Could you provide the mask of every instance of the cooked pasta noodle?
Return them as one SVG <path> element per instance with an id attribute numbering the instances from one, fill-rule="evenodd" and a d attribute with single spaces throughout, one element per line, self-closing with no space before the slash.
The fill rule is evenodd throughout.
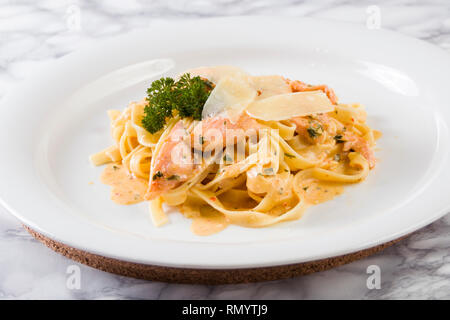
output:
<path id="1" fill-rule="evenodd" d="M 331 111 L 275 121 L 269 121 L 253 118 L 243 112 L 235 124 L 220 114 L 199 122 L 176 115 L 170 118 L 163 129 L 153 134 L 143 128 L 142 121 L 148 101 L 132 102 L 124 111 L 112 110 L 108 112 L 111 123 L 111 133 L 114 145 L 91 156 L 92 164 L 99 165 L 109 163 L 109 181 L 114 178 L 114 172 L 123 177 L 123 170 L 128 173 L 126 181 L 121 181 L 122 185 L 136 180 L 147 185 L 146 195 L 136 195 L 132 198 L 133 188 L 124 188 L 123 195 L 130 199 L 128 203 L 148 200 L 153 223 L 158 227 L 169 221 L 162 205 L 177 206 L 186 217 L 203 221 L 211 228 L 203 226 L 196 229 L 198 234 L 209 234 L 223 229 L 228 223 L 248 227 L 264 227 L 284 221 L 299 219 L 308 206 L 330 199 L 341 193 L 343 185 L 359 182 L 366 178 L 370 170 L 375 164 L 373 148 L 380 133 L 371 129 L 366 123 L 366 112 L 360 104 L 338 104 L 333 91 L 326 86 L 308 86 L 300 82 L 277 77 L 277 86 L 282 81 L 292 93 L 317 90 L 326 93 L 331 102 Z M 230 129 L 254 129 L 253 134 L 241 133 L 230 139 L 226 138 L 226 145 L 218 147 L 217 140 L 207 133 L 206 129 L 214 129 L 220 133 Z M 263 88 L 257 92 L 266 99 L 272 92 L 285 94 L 286 89 L 272 88 L 265 80 Z M 173 157 L 174 151 L 180 163 L 175 163 Z M 201 141 L 200 146 L 195 146 L 199 136 Z M 116 187 L 116 197 L 122 196 Z M 180 137 L 175 138 L 177 131 L 181 132 Z M 200 152 L 202 156 L 198 159 L 194 159 Z"/>

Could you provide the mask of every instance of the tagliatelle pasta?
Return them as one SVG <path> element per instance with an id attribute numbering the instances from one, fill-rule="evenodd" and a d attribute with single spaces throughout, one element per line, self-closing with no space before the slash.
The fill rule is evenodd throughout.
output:
<path id="1" fill-rule="evenodd" d="M 342 192 L 343 186 L 364 180 L 375 165 L 373 150 L 379 132 L 372 130 L 366 123 L 366 112 L 360 104 L 338 104 L 334 92 L 326 86 L 311 86 L 299 81 L 293 81 L 277 76 L 250 77 L 237 68 L 213 67 L 209 68 L 192 69 L 192 73 L 210 81 L 226 81 L 221 85 L 214 82 L 210 97 L 220 100 L 220 106 L 210 99 L 206 103 L 215 114 L 198 121 L 174 112 L 161 130 L 150 134 L 141 121 L 147 116 L 149 101 L 133 102 L 123 111 L 109 111 L 111 130 L 114 145 L 91 156 L 92 163 L 96 165 L 109 164 L 101 179 L 112 186 L 113 198 L 124 205 L 148 200 L 153 223 L 158 227 L 169 221 L 162 205 L 178 206 L 182 214 L 194 220 L 192 228 L 196 234 L 207 235 L 222 230 L 229 224 L 251 227 L 264 227 L 284 221 L 299 219 L 308 206 L 329 200 Z M 284 110 L 302 115 L 289 116 L 285 111 L 281 120 L 272 120 L 268 117 L 254 117 L 246 109 L 250 104 L 254 114 L 256 105 L 263 105 L 267 110 L 272 109 L 271 100 L 276 111 L 276 100 L 299 105 L 283 105 Z M 239 94 L 230 82 L 235 73 L 239 73 L 239 81 L 246 79 L 244 100 L 239 101 Z M 307 95 L 301 99 L 275 99 L 276 95 L 285 96 L 290 93 L 303 92 Z M 325 93 L 330 102 L 316 99 L 318 91 Z M 225 103 L 233 100 L 232 117 Z M 308 105 L 302 106 L 302 101 L 307 101 L 309 92 L 311 96 Z M 313 105 L 314 101 L 320 101 L 320 106 Z M 323 109 L 329 112 L 317 113 Z M 142 183 L 146 190 L 142 192 Z M 254 97 L 249 93 L 256 92 Z"/>

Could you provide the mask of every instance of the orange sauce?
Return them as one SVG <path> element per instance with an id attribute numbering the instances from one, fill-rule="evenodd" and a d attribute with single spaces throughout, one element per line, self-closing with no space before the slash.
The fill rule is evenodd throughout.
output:
<path id="1" fill-rule="evenodd" d="M 217 211 L 210 207 L 206 207 L 206 206 L 201 208 L 201 214 L 192 218 L 191 231 L 195 234 L 201 236 L 207 236 L 212 234 L 217 233 L 225 229 L 229 224 L 225 216 L 221 213 Z"/>
<path id="2" fill-rule="evenodd" d="M 315 179 L 309 179 L 302 182 L 302 187 L 304 194 L 306 202 L 313 205 L 317 204 L 331 200 L 338 195 L 342 194 L 344 190 L 343 184 L 317 180 Z"/>
<path id="3" fill-rule="evenodd" d="M 144 196 L 148 187 L 148 182 L 141 178 L 135 177 L 128 172 L 126 168 L 119 164 L 108 164 L 101 175 L 101 182 L 112 187 L 111 190 L 111 200 L 119 204 L 125 205 L 138 203 L 144 201 Z"/>

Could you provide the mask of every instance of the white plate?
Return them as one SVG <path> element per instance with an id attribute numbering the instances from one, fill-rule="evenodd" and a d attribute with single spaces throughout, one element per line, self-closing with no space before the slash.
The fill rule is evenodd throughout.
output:
<path id="1" fill-rule="evenodd" d="M 344 254 L 377 245 L 409 233 L 443 216 L 449 208 L 450 167 L 448 162 L 450 110 L 449 106 L 450 58 L 446 53 L 430 45 L 392 32 L 359 28 L 351 25 L 306 19 L 240 17 L 183 22 L 172 22 L 156 29 L 132 33 L 109 40 L 67 56 L 33 76 L 4 99 L 1 109 L 0 128 L 0 195 L 5 206 L 25 224 L 49 237 L 74 247 L 104 256 L 148 264 L 184 267 L 211 268 L 234 268 L 279 265 L 307 261 Z M 219 64 L 237 65 L 255 74 L 278 74 L 312 83 L 325 83 L 334 88 L 342 102 L 359 102 L 367 106 L 369 125 L 383 132 L 376 155 L 380 160 L 376 168 L 363 183 L 347 188 L 344 194 L 334 200 L 309 209 L 303 219 L 268 228 L 252 229 L 233 226 L 218 234 L 208 237 L 195 236 L 189 231 L 190 221 L 174 211 L 170 216 L 171 223 L 158 229 L 151 224 L 145 203 L 133 206 L 119 206 L 109 200 L 109 188 L 99 182 L 100 168 L 93 168 L 88 161 L 89 155 L 111 144 L 106 109 L 124 108 L 130 100 L 141 100 L 149 83 L 162 75 L 172 75 L 191 67 Z"/>

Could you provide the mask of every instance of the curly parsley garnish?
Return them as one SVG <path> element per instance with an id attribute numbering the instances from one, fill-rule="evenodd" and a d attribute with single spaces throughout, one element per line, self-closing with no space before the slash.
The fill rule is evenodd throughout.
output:
<path id="1" fill-rule="evenodd" d="M 178 81 L 168 77 L 153 81 L 151 85 L 147 90 L 148 97 L 147 98 L 148 104 L 144 110 L 144 116 L 142 120 L 142 124 L 145 129 L 151 133 L 155 133 L 165 127 L 166 119 L 174 116 L 175 110 L 181 118 L 190 117 L 196 120 L 201 120 L 201 116 L 204 105 L 213 87 L 212 83 L 197 76 L 191 78 L 190 74 L 186 73 L 180 77 Z"/>

